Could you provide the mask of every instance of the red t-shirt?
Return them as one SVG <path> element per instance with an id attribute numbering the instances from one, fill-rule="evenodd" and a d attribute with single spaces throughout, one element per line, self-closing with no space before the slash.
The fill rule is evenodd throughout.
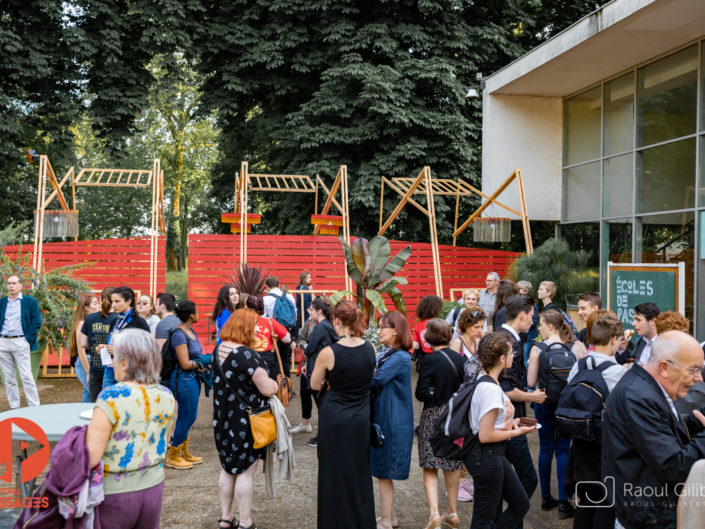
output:
<path id="1" fill-rule="evenodd" d="M 273 351 L 273 344 L 271 334 L 271 330 L 273 330 L 277 338 L 280 340 L 286 336 L 288 332 L 285 327 L 275 320 L 260 316 L 257 324 L 255 330 L 256 337 L 253 349 L 258 352 L 267 351 Z"/>
<path id="2" fill-rule="evenodd" d="M 432 346 L 426 342 L 424 338 L 426 331 L 426 323 L 429 319 L 425 319 L 420 321 L 413 327 L 412 332 L 412 337 L 413 341 L 419 343 L 423 352 L 428 353 L 433 352 Z"/>

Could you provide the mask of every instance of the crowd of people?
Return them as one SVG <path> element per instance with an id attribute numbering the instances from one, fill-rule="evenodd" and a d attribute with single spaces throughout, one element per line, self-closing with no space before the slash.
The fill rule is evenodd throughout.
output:
<path id="1" fill-rule="evenodd" d="M 113 527 L 159 527 L 165 467 L 185 471 L 204 460 L 190 451 L 189 432 L 197 417 L 201 388 L 213 392 L 214 441 L 221 466 L 218 488 L 222 511 L 219 528 L 255 529 L 252 513 L 253 484 L 259 460 L 267 458 L 272 445 L 260 443 L 252 417 L 266 409 L 279 419 L 277 374 L 291 375 L 290 358 L 297 357 L 302 420 L 284 434 L 309 433 L 318 457 L 318 528 L 389 529 L 399 527 L 394 482 L 409 479 L 414 436 L 428 509 L 427 529 L 461 526 L 457 501 L 474 501 L 471 529 L 521 527 L 531 498 L 540 484 L 542 510 L 557 509 L 560 518 L 573 518 L 574 529 L 695 527 L 702 519 L 702 498 L 681 492 L 689 482 L 703 483 L 699 461 L 705 459 L 705 395 L 703 346 L 688 335 L 690 322 L 681 315 L 645 302 L 633 308 L 634 341 L 616 314 L 603 309 L 599 294 L 590 291 L 579 295 L 577 314 L 586 327 L 579 332 L 568 314 L 554 302 L 559 284 L 541 281 L 534 300 L 532 283 L 487 274 L 485 290 L 465 289 L 458 305 L 442 317 L 445 302 L 438 296 L 426 295 L 418 302 L 413 326 L 400 311 L 387 312 L 378 319 L 379 350 L 364 338 L 367 323 L 358 305 L 344 299 L 333 306 L 327 297 L 305 292 L 313 288 L 311 273 L 302 271 L 295 297 L 272 276 L 266 279 L 266 294 L 240 292 L 233 284 L 221 287 L 209 318 L 215 324 L 215 349 L 208 355 L 194 329 L 199 317 L 195 302 L 161 292 L 155 300 L 124 285 L 78 299 L 67 346 L 86 401 L 97 403 L 85 436 L 90 469 L 100 469 L 105 497 L 95 511 Z M 29 406 L 40 404 L 35 384 L 27 372 L 28 355 L 42 321 L 32 297 L 22 296 L 20 278 L 7 277 L 9 296 L 0 300 L 0 362 L 11 408 L 21 405 L 14 369 L 17 365 Z M 453 396 L 471 386 L 467 419 L 474 445 L 460 460 L 438 456 L 431 440 Z M 538 434 L 538 470 L 534 464 L 527 436 Z M 424 405 L 418 423 L 414 424 L 413 397 Z M 378 484 L 381 511 L 375 512 L 373 477 Z M 558 486 L 555 497 L 551 479 L 554 459 Z M 314 402 L 318 411 L 317 433 L 312 422 Z M 446 494 L 439 497 L 439 469 Z M 135 506 L 126 516 L 124 502 Z"/>

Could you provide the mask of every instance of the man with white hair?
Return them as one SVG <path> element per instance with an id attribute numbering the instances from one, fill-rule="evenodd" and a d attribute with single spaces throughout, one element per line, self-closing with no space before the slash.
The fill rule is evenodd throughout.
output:
<path id="1" fill-rule="evenodd" d="M 694 338 L 680 331 L 669 331 L 662 334 L 653 344 L 649 361 L 644 365 L 636 364 L 625 374 L 607 399 L 603 419 L 603 436 L 602 459 L 603 479 L 614 500 L 618 527 L 629 529 L 653 528 L 660 529 L 675 529 L 677 522 L 676 511 L 680 484 L 684 483 L 694 463 L 705 456 L 705 410 L 695 410 L 685 421 L 681 421 L 673 402 L 684 396 L 695 383 L 701 381 L 704 358 L 703 350 Z"/>
<path id="2" fill-rule="evenodd" d="M 490 316 L 494 311 L 496 296 L 499 284 L 500 278 L 499 274 L 495 272 L 488 272 L 485 282 L 487 288 L 481 291 L 478 303 L 478 306 L 483 309 L 488 320 L 491 322 Z"/>

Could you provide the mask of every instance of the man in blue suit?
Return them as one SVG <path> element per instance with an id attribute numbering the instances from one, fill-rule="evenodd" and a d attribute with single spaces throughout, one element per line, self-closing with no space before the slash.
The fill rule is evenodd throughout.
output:
<path id="1" fill-rule="evenodd" d="M 40 404 L 36 384 L 31 370 L 30 357 L 30 351 L 38 349 L 37 335 L 42 323 L 41 315 L 37 301 L 28 295 L 21 295 L 22 285 L 19 275 L 11 275 L 7 279 L 8 296 L 0 298 L 0 363 L 6 388 L 6 392 L 10 408 L 20 408 L 19 390 L 15 372 L 15 364 L 23 384 L 26 399 L 29 406 L 35 406 Z"/>

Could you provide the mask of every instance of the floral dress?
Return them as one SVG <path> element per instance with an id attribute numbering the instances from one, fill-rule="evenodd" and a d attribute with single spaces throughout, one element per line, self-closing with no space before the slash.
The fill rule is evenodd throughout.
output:
<path id="1" fill-rule="evenodd" d="M 266 364 L 257 352 L 247 347 L 241 346 L 236 348 L 229 342 L 221 342 L 213 352 L 214 392 L 213 422 L 215 442 L 222 468 L 227 472 L 234 475 L 245 471 L 258 459 L 264 459 L 265 448 L 254 450 L 247 408 L 242 402 L 243 399 L 253 409 L 265 406 L 268 402 L 267 398 L 260 394 L 252 380 L 253 375 L 258 366 L 267 370 Z M 234 391 L 242 398 L 236 398 Z M 220 357 L 225 357 L 220 365 Z"/>

